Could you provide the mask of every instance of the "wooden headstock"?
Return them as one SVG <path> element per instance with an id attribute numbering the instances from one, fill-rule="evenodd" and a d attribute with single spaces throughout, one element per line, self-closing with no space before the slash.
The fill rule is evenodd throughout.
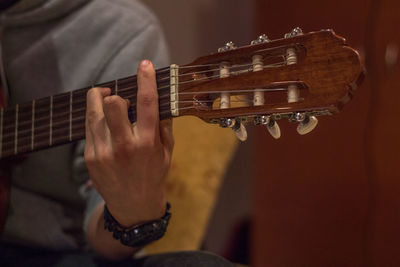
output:
<path id="1" fill-rule="evenodd" d="M 270 123 L 270 121 L 286 117 L 294 121 L 304 122 L 312 116 L 333 114 L 339 112 L 342 108 L 351 98 L 354 91 L 362 81 L 363 69 L 358 52 L 346 44 L 345 39 L 337 35 L 331 30 L 325 30 L 303 34 L 297 27 L 292 33 L 286 35 L 284 39 L 270 41 L 261 37 L 251 45 L 233 49 L 229 44 L 217 53 L 198 58 L 191 63 L 177 68 L 178 79 L 173 82 L 178 83 L 177 92 L 177 108 L 179 112 L 179 116 L 188 115 L 196 116 L 207 122 L 220 124 L 224 127 L 227 119 L 239 121 L 253 121 L 264 124 Z M 257 97 L 262 99 L 257 103 Z"/>

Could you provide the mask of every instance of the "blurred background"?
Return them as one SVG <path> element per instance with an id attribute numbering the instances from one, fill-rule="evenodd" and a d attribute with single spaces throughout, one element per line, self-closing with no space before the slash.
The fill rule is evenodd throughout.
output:
<path id="1" fill-rule="evenodd" d="M 272 39 L 277 39 L 298 26 L 305 32 L 329 29 L 346 38 L 347 43 L 358 50 L 366 67 L 366 79 L 353 98 L 339 115 L 320 118 L 318 127 L 311 133 L 300 137 L 295 130 L 295 125 L 281 121 L 282 138 L 275 141 L 264 128 L 249 128 L 249 140 L 245 143 L 232 142 L 228 160 L 222 162 L 221 181 L 210 194 L 218 193 L 212 201 L 201 243 L 203 248 L 237 261 L 255 266 L 400 266 L 400 106 L 399 65 L 400 33 L 400 2 L 396 0 L 343 0 L 329 1 L 305 0 L 301 1 L 243 0 L 171 0 L 165 1 L 141 0 L 156 13 L 160 20 L 170 47 L 171 63 L 186 64 L 201 55 L 214 52 L 228 41 L 233 41 L 239 46 L 248 44 L 260 34 L 265 33 Z"/>

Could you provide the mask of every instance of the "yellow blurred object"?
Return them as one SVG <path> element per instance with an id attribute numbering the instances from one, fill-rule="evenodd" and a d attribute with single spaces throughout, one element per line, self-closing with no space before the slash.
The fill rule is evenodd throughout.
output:
<path id="1" fill-rule="evenodd" d="M 171 204 L 172 217 L 166 235 L 160 240 L 146 247 L 145 254 L 150 254 L 183 250 L 194 250 L 199 249 L 211 214 L 217 198 L 217 194 L 228 165 L 236 149 L 238 142 L 233 131 L 229 129 L 223 129 L 216 125 L 212 125 L 205 123 L 199 119 L 194 117 L 182 117 L 174 120 L 174 126 L 175 146 L 167 187 L 168 200 Z"/>

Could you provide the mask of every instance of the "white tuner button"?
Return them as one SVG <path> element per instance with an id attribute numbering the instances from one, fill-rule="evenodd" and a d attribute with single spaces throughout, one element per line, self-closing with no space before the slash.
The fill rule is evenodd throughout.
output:
<path id="1" fill-rule="evenodd" d="M 313 130 L 314 130 L 318 123 L 318 119 L 314 116 L 309 116 L 301 122 L 299 124 L 297 127 L 297 131 L 300 135 L 304 135 L 309 133 Z"/>
<path id="2" fill-rule="evenodd" d="M 230 126 L 235 133 L 236 137 L 241 141 L 243 142 L 247 140 L 247 131 L 243 123 L 242 123 L 240 118 L 236 118 L 237 119 L 233 120 L 235 122 Z"/>
<path id="3" fill-rule="evenodd" d="M 240 126 L 236 129 L 234 129 L 236 137 L 241 141 L 243 142 L 247 140 L 248 134 L 247 136 L 247 131 L 244 125 L 242 124 L 244 123 L 240 123 Z"/>
<path id="4" fill-rule="evenodd" d="M 269 132 L 274 139 L 279 139 L 281 137 L 281 133 L 280 128 L 277 122 L 276 121 L 272 121 L 266 125 L 267 128 Z"/>

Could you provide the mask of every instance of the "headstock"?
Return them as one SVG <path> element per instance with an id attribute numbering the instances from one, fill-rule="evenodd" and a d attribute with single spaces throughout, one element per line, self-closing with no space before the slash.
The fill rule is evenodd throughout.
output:
<path id="1" fill-rule="evenodd" d="M 286 118 L 294 122 L 299 122 L 298 130 L 299 134 L 306 134 L 314 129 L 318 121 L 316 116 L 329 115 L 339 112 L 345 103 L 350 100 L 354 91 L 362 80 L 363 70 L 358 53 L 346 44 L 344 38 L 338 36 L 331 30 L 325 30 L 303 34 L 300 28 L 296 28 L 282 39 L 270 41 L 266 35 L 261 35 L 248 46 L 237 48 L 231 42 L 219 49 L 217 53 L 198 58 L 190 64 L 176 67 L 175 79 L 171 79 L 171 86 L 175 85 L 176 94 L 171 97 L 171 104 L 175 105 L 177 116 L 190 115 L 196 116 L 210 123 L 216 123 L 223 127 L 229 127 L 235 130 L 239 139 L 244 140 L 247 135 L 244 128 L 243 123 L 252 122 L 257 125 L 265 125 L 274 138 L 280 138 L 280 129 L 275 120 Z"/>

